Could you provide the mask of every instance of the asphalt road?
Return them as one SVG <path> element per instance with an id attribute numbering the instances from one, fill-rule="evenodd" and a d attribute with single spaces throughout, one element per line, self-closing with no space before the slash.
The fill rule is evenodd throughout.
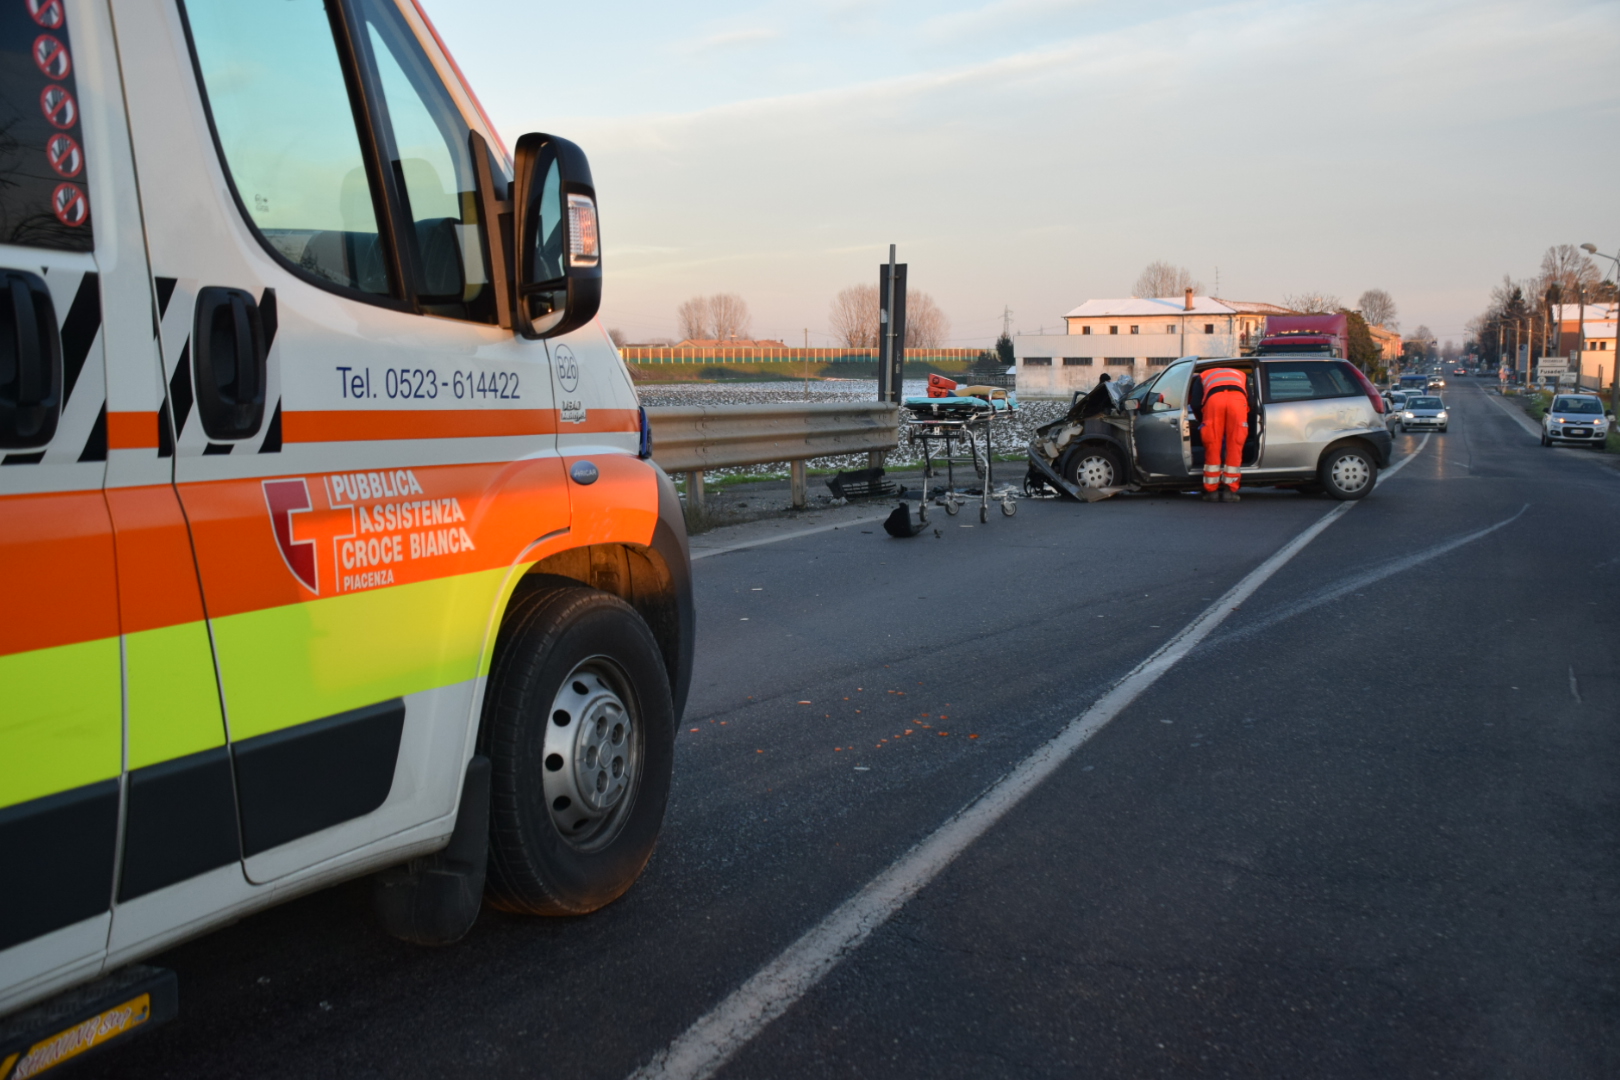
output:
<path id="1" fill-rule="evenodd" d="M 1189 655 L 1129 705 L 723 1066 L 721 1077 L 1420 1076 L 1609 1077 L 1620 1075 L 1620 625 L 1620 474 L 1577 450 L 1543 450 L 1470 380 L 1458 380 L 1448 434 L 1396 437 L 1411 463 L 1316 537 Z M 697 562 L 700 632 L 696 685 L 678 741 L 677 777 L 664 838 L 642 881 L 622 901 L 586 919 L 532 920 L 487 911 L 464 943 L 438 951 L 388 940 L 371 922 L 365 883 L 336 888 L 255 917 L 155 959 L 180 975 L 181 1017 L 84 1073 L 112 1077 L 626 1077 L 1057 732 L 1272 554 L 1338 504 L 1297 494 L 1253 492 L 1238 506 L 1132 495 L 1090 505 L 1026 501 L 1015 519 L 939 518 L 939 532 L 900 542 L 858 525 Z"/>

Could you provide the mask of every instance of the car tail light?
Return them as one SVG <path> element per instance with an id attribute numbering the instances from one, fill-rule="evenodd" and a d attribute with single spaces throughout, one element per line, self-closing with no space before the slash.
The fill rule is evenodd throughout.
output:
<path id="1" fill-rule="evenodd" d="M 1385 407 L 1382 397 L 1378 392 L 1376 388 L 1360 369 L 1353 364 L 1346 361 L 1342 365 L 1348 369 L 1359 382 L 1374 408 L 1376 413 L 1382 416 L 1385 412 Z"/>

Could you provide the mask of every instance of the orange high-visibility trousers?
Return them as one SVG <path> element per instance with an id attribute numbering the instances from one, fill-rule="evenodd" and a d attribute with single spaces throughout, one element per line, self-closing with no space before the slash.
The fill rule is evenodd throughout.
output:
<path id="1" fill-rule="evenodd" d="M 1203 490 L 1213 492 L 1223 485 L 1235 492 L 1239 489 L 1243 449 L 1248 433 L 1248 417 L 1249 403 L 1247 394 L 1231 391 L 1223 391 L 1211 395 L 1204 400 L 1200 433 L 1205 452 L 1203 475 Z"/>

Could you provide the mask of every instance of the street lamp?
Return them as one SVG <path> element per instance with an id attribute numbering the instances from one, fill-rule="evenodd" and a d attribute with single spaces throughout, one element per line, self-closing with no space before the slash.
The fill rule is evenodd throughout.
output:
<path id="1" fill-rule="evenodd" d="M 1610 412 L 1620 411 L 1620 336 L 1617 336 L 1617 348 L 1611 359 L 1611 366 L 1616 369 L 1611 374 L 1611 387 Z M 1616 269 L 1616 285 L 1620 288 L 1620 257 L 1603 253 L 1598 250 L 1595 244 L 1583 243 L 1579 247 L 1588 253 L 1615 263 Z M 1585 313 L 1583 304 L 1580 314 L 1583 337 L 1582 344 L 1584 349 L 1584 333 Z M 1617 317 L 1620 317 L 1620 303 L 1616 303 Z"/>

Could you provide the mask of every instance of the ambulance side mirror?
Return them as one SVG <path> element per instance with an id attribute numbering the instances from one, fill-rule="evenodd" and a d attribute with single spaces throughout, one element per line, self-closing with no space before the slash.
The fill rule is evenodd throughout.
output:
<path id="1" fill-rule="evenodd" d="M 595 316 L 600 306 L 602 269 L 595 190 L 586 154 L 573 142 L 550 135 L 533 133 L 522 136 L 516 146 L 512 192 L 513 236 L 515 264 L 513 326 L 524 338 L 558 337 L 586 324 Z"/>

